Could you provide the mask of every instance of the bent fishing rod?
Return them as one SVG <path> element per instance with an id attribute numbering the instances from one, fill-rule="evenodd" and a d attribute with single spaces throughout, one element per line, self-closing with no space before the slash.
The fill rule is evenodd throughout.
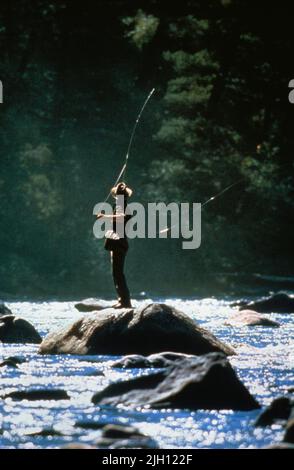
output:
<path id="1" fill-rule="evenodd" d="M 136 131 L 138 125 L 144 110 L 148 102 L 153 94 L 155 90 L 155 88 L 153 88 L 148 95 L 138 115 L 132 130 L 125 158 L 124 163 L 112 187 L 116 186 L 121 179 L 125 178 L 130 152 L 134 138 Z M 104 202 L 105 203 L 107 202 L 111 194 L 111 190 L 110 190 Z"/>

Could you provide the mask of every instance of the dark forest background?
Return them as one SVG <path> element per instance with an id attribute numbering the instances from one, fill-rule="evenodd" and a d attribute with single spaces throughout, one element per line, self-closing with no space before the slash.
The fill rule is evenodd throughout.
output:
<path id="1" fill-rule="evenodd" d="M 123 163 L 131 131 L 140 108 L 151 89 L 155 86 L 156 92 L 145 111 L 137 131 L 130 159 L 127 182 L 135 190 L 135 201 L 201 202 L 242 178 L 240 183 L 205 208 L 202 221 L 202 244 L 199 250 L 182 250 L 180 240 L 132 240 L 127 263 L 128 277 L 131 289 L 136 296 L 143 291 L 153 295 L 165 292 L 170 294 L 231 293 L 230 276 L 258 274 L 285 277 L 293 275 L 293 194 L 294 106 L 288 102 L 288 82 L 294 77 L 293 56 L 293 9 L 288 2 L 270 2 L 243 0 L 184 0 L 173 2 L 154 0 L 110 0 L 2 1 L 0 7 L 0 78 L 3 82 L 4 103 L 0 105 L 0 219 L 0 291 L 3 296 L 60 296 L 111 295 L 113 290 L 108 257 L 101 240 L 96 240 L 92 234 L 94 205 L 105 198 Z"/>

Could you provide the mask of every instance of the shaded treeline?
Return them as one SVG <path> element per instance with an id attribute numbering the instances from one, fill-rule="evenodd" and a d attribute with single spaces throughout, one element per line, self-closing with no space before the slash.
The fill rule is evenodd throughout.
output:
<path id="1" fill-rule="evenodd" d="M 291 69 L 292 38 L 291 13 L 285 4 L 271 6 L 262 1 L 222 0 L 170 2 L 156 1 L 24 1 L 14 2 L 2 1 L 0 8 L 0 76 L 4 90 L 4 102 L 0 109 L 1 194 L 0 273 L 1 292 L 16 295 L 104 295 L 112 292 L 108 261 L 102 242 L 94 239 L 92 232 L 94 204 L 104 199 L 122 164 L 131 130 L 140 107 L 153 85 L 158 91 L 147 107 L 135 138 L 128 173 L 128 183 L 135 188 L 136 201 L 189 201 L 202 202 L 228 185 L 242 178 L 241 183 L 203 210 L 202 246 L 196 251 L 182 250 L 180 240 L 134 240 L 131 244 L 128 266 L 130 284 L 134 292 L 198 293 L 200 287 L 207 286 L 208 273 L 244 271 L 291 275 L 293 228 L 293 108 L 288 101 L 288 82 L 294 75 Z"/>

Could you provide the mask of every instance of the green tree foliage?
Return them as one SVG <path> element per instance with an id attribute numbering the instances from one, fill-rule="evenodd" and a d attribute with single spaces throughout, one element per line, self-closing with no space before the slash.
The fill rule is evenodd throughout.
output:
<path id="1" fill-rule="evenodd" d="M 240 0 L 204 2 L 187 2 L 189 14 L 171 18 L 159 17 L 159 22 L 172 47 L 167 50 L 162 49 L 162 58 L 168 73 L 164 98 L 165 105 L 159 129 L 155 137 L 162 149 L 160 159 L 153 161 L 149 173 L 151 181 L 148 186 L 153 195 L 170 200 L 185 200 L 203 202 L 232 183 L 241 183 L 203 210 L 204 221 L 201 254 L 197 251 L 188 265 L 190 269 L 229 271 L 244 270 L 272 271 L 282 274 L 291 269 L 284 254 L 291 252 L 293 229 L 289 227 L 289 217 L 293 215 L 293 134 L 284 122 L 290 117 L 290 107 L 287 101 L 286 77 L 289 68 L 287 62 L 290 56 L 291 32 L 286 9 L 267 7 L 267 15 L 261 6 Z M 271 256 L 272 252 L 276 253 L 275 262 Z M 135 42 L 135 35 L 130 35 Z"/>
<path id="2" fill-rule="evenodd" d="M 206 207 L 203 213 L 202 248 L 192 253 L 181 250 L 179 240 L 139 240 L 132 243 L 128 263 L 128 272 L 133 292 L 158 290 L 196 292 L 208 272 L 248 270 L 283 274 L 291 272 L 293 228 L 289 221 L 293 211 L 293 107 L 287 102 L 288 82 L 294 76 L 291 69 L 292 39 L 291 13 L 283 6 L 243 0 L 189 0 L 168 3 L 157 0 L 106 0 L 77 2 L 67 0 L 4 1 L 0 5 L 0 75 L 4 88 L 4 104 L 0 104 L 0 222 L 0 292 L 16 295 L 105 295 L 113 290 L 108 261 L 102 242 L 94 239 L 92 232 L 94 204 L 104 199 L 122 164 L 131 130 L 140 107 L 151 88 L 156 87 L 157 93 L 146 109 L 135 139 L 128 171 L 128 180 L 138 201 L 204 201 L 242 177 L 242 182 Z"/>
<path id="3" fill-rule="evenodd" d="M 151 41 L 156 33 L 159 25 L 159 19 L 152 15 L 148 15 L 144 13 L 140 8 L 135 16 L 136 17 L 126 17 L 122 20 L 124 24 L 130 27 L 130 31 L 126 33 L 126 37 L 129 37 L 135 43 L 139 50 L 142 50 L 143 46 Z"/>

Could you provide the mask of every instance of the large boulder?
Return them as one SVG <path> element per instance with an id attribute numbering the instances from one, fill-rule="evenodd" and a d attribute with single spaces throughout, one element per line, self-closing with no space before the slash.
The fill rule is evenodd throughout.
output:
<path id="1" fill-rule="evenodd" d="M 249 309 L 261 313 L 294 313 L 294 297 L 289 296 L 288 294 L 282 293 L 278 293 L 271 296 L 262 298 L 262 299 L 256 301 L 241 305 L 239 310 L 245 310 Z"/>
<path id="2" fill-rule="evenodd" d="M 216 338 L 212 333 L 200 327 L 184 313 L 164 304 L 151 304 L 143 308 L 135 310 L 131 309 L 123 309 L 119 311 L 112 309 L 107 309 L 97 313 L 93 313 L 83 317 L 67 328 L 59 332 L 50 333 L 43 341 L 39 351 L 43 354 L 73 354 L 84 355 L 103 354 L 114 355 L 137 354 L 149 355 L 156 352 L 171 351 L 200 355 L 212 352 L 222 352 L 227 355 L 234 354 L 234 350 Z"/>
<path id="3" fill-rule="evenodd" d="M 177 362 L 163 371 L 125 381 L 114 383 L 94 395 L 92 399 L 93 404 L 118 406 L 122 404 L 128 406 L 142 406 L 147 405 L 158 408 L 218 409 L 251 410 L 261 407 L 238 378 L 225 355 L 220 353 L 210 353 L 201 357 L 187 358 Z"/>
<path id="4" fill-rule="evenodd" d="M 274 327 L 278 327 L 281 325 L 275 321 L 265 317 L 261 315 L 257 312 L 253 310 L 242 310 L 236 312 L 229 317 L 225 322 L 225 324 L 231 326 L 235 327 L 250 326 L 259 326 Z"/>
<path id="5" fill-rule="evenodd" d="M 0 318 L 0 342 L 7 343 L 33 343 L 38 344 L 43 340 L 32 324 L 25 320 L 17 317 L 13 315 L 2 315 Z"/>

